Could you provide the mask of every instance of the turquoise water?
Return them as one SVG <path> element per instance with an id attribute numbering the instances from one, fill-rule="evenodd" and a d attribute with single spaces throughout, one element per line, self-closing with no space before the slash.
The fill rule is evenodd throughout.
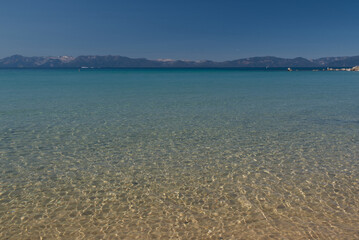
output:
<path id="1" fill-rule="evenodd" d="M 0 70 L 0 239 L 268 239 L 354 239 L 359 237 L 359 74 L 354 72 L 303 72 L 216 70 L 50 70 Z"/>

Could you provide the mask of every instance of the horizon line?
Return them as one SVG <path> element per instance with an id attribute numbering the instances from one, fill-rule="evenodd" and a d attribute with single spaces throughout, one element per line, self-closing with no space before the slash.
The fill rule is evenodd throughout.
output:
<path id="1" fill-rule="evenodd" d="M 46 57 L 50 58 L 52 57 L 56 58 L 65 57 L 73 58 L 93 56 L 96 57 L 107 57 L 105 56 L 123 57 L 133 59 L 144 59 L 152 61 L 168 62 L 175 61 L 196 62 L 205 62 L 203 61 L 220 62 L 233 61 L 246 59 L 261 58 L 272 57 L 270 58 L 289 59 L 298 59 L 315 60 L 329 58 L 344 58 L 359 57 L 359 53 L 358 55 L 344 56 L 331 56 L 312 58 L 308 58 L 299 56 L 295 57 L 280 57 L 272 55 L 246 57 L 244 57 L 228 60 L 215 60 L 207 59 L 197 60 L 183 59 L 161 58 L 154 59 L 143 57 L 129 57 L 124 55 L 114 54 L 107 54 L 103 55 L 97 54 L 79 55 L 75 56 L 69 55 L 46 55 L 48 56 L 42 55 L 41 56 L 35 55 L 31 56 L 27 56 L 20 54 L 13 54 L 8 56 L 0 58 L 0 60 L 16 56 L 29 58 L 36 57 L 42 57 L 46 58 Z"/>

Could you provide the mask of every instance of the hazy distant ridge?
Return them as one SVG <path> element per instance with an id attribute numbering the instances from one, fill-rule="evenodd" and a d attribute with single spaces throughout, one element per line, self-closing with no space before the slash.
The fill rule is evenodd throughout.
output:
<path id="1" fill-rule="evenodd" d="M 266 67 L 270 68 L 283 67 L 306 67 L 310 68 L 321 67 L 351 67 L 359 65 L 359 56 L 347 57 L 328 57 L 311 60 L 299 57 L 291 59 L 274 57 L 271 56 L 246 58 L 228 61 L 217 62 L 208 60 L 202 61 L 195 61 L 173 60 L 168 59 L 164 60 L 151 60 L 143 58 L 130 58 L 122 56 L 114 56 L 110 55 L 104 56 L 88 56 L 70 57 L 66 56 L 54 57 L 27 57 L 19 55 L 15 55 L 1 59 L 0 60 L 0 68 L 78 68 L 82 67 L 99 68 L 248 68 L 252 67 L 257 68 L 262 68 Z"/>

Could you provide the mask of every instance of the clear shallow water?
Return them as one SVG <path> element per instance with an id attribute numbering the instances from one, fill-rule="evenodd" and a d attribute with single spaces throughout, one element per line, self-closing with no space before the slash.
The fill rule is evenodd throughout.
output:
<path id="1" fill-rule="evenodd" d="M 354 239 L 359 237 L 359 74 L 350 72 L 265 72 L 225 70 L 99 70 L 79 72 L 75 70 L 0 70 L 0 239 L 117 239 L 178 239 L 268 239 Z"/>

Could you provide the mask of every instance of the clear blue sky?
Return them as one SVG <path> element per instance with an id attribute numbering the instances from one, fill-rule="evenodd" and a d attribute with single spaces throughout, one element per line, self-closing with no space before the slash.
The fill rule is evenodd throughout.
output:
<path id="1" fill-rule="evenodd" d="M 70 0 L 3 0 L 0 7 L 0 58 L 15 54 L 21 54 L 26 56 L 87 55 L 120 55 L 132 57 L 187 59 L 200 60 L 198 59 L 227 60 L 255 56 L 303 57 L 312 58 L 328 56 L 348 56 L 359 55 L 359 0 L 328 1 L 309 0 L 253 0 L 249 1 L 233 0 L 180 0 Z"/>

